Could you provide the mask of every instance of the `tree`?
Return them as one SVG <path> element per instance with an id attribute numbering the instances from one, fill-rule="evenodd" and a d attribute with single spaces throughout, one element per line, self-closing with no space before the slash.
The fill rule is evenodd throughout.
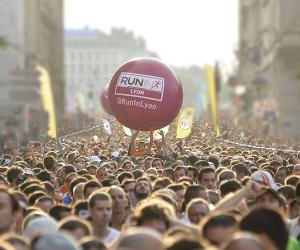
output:
<path id="1" fill-rule="evenodd" d="M 8 42 L 6 38 L 1 36 L 0 37 L 0 48 L 4 48 L 8 46 Z"/>

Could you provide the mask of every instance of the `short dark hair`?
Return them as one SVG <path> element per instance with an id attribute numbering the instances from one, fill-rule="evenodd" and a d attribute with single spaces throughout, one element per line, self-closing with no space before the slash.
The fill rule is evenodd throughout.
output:
<path id="1" fill-rule="evenodd" d="M 242 188 L 242 186 L 237 180 L 233 179 L 225 181 L 219 186 L 221 196 L 223 196 L 223 197 L 232 192 L 236 192 L 238 190 Z"/>
<path id="2" fill-rule="evenodd" d="M 237 219 L 233 216 L 235 215 L 229 214 L 224 213 L 222 214 L 213 214 L 209 216 L 203 224 L 202 233 L 204 238 L 207 238 L 207 234 L 209 229 L 220 226 L 221 227 L 228 227 L 235 226 L 237 223 Z"/>
<path id="3" fill-rule="evenodd" d="M 90 209 L 94 208 L 96 201 L 99 200 L 103 201 L 104 199 L 104 201 L 111 200 L 110 196 L 106 193 L 98 191 L 94 192 L 90 195 L 90 196 L 88 200 L 88 208 Z"/>
<path id="4" fill-rule="evenodd" d="M 214 173 L 215 175 L 215 170 L 213 168 L 209 167 L 205 167 L 203 168 L 199 171 L 198 180 L 199 181 L 201 181 L 203 175 L 209 173 Z"/>
<path id="5" fill-rule="evenodd" d="M 202 191 L 206 191 L 206 188 L 202 186 L 194 184 L 195 185 L 191 185 L 186 189 L 184 197 L 184 201 L 182 205 L 182 211 L 185 211 L 187 205 L 191 200 L 195 198 L 199 198 L 198 193 Z"/>
<path id="6" fill-rule="evenodd" d="M 62 167 L 62 171 L 64 171 L 66 175 L 66 176 L 70 174 L 71 173 L 76 173 L 76 169 L 73 165 L 67 164 L 69 165 L 66 165 Z"/>
<path id="7" fill-rule="evenodd" d="M 84 250 L 98 249 L 99 250 L 107 250 L 107 248 L 101 241 L 94 239 L 91 237 L 86 238 L 86 236 L 81 242 L 81 246 L 83 249 Z"/>
<path id="8" fill-rule="evenodd" d="M 6 174 L 6 175 L 8 182 L 12 184 L 14 180 L 16 180 L 23 172 L 23 170 L 19 167 L 13 166 L 9 168 Z"/>
<path id="9" fill-rule="evenodd" d="M 299 181 L 300 181 L 300 177 L 296 175 L 292 175 L 288 176 L 285 180 L 285 185 L 287 185 L 296 186 Z M 296 192 L 296 197 L 297 195 L 297 191 Z M 297 190 L 297 188 L 295 189 Z"/>
<path id="10" fill-rule="evenodd" d="M 181 235 L 177 237 L 166 246 L 165 250 L 174 250 L 191 249 L 204 249 L 199 240 L 196 238 L 189 236 L 185 235 Z"/>
<path id="11" fill-rule="evenodd" d="M 282 166 L 278 168 L 277 171 L 277 172 L 283 170 L 285 171 L 287 176 L 288 176 L 292 173 L 291 172 L 289 168 L 285 166 Z"/>
<path id="12" fill-rule="evenodd" d="M 117 181 L 118 179 L 119 183 L 122 183 L 124 179 L 130 179 L 134 178 L 134 175 L 132 173 L 128 172 L 122 172 L 124 173 L 120 173 L 117 177 Z"/>
<path id="13" fill-rule="evenodd" d="M 236 172 L 239 173 L 243 173 L 244 175 L 249 176 L 250 174 L 250 172 L 246 166 L 246 165 L 239 163 L 240 164 L 236 164 L 231 167 L 231 170 Z"/>
<path id="14" fill-rule="evenodd" d="M 70 188 L 69 193 L 70 191 L 71 196 L 73 196 L 73 190 L 76 185 L 80 183 L 86 183 L 87 181 L 87 179 L 83 177 L 78 177 L 74 179 L 73 179 L 70 184 Z"/>
<path id="15" fill-rule="evenodd" d="M 92 230 L 90 225 L 84 220 L 81 219 L 77 217 L 68 217 L 60 221 L 59 226 L 59 230 L 73 231 L 79 228 L 83 230 L 84 234 L 84 236 L 88 236 L 92 234 Z"/>
<path id="16" fill-rule="evenodd" d="M 300 180 L 296 185 L 295 195 L 296 197 L 300 197 Z"/>
<path id="17" fill-rule="evenodd" d="M 36 175 L 39 180 L 44 181 L 51 181 L 51 176 L 49 171 L 45 170 L 42 171 Z"/>
<path id="18" fill-rule="evenodd" d="M 274 244 L 278 249 L 286 249 L 288 241 L 289 234 L 284 221 L 280 214 L 274 210 L 267 208 L 260 207 L 262 208 L 257 208 L 253 210 L 242 219 L 240 223 L 240 229 L 244 231 L 249 231 L 258 234 L 262 233 L 268 236 L 268 237 Z"/>
<path id="19" fill-rule="evenodd" d="M 91 180 L 87 181 L 84 185 L 83 191 L 84 197 L 86 197 L 87 189 L 90 188 L 99 188 L 99 190 L 102 186 L 98 181 L 94 180 Z"/>
<path id="20" fill-rule="evenodd" d="M 45 167 L 48 171 L 52 171 L 55 164 L 55 158 L 51 155 L 49 155 L 45 157 L 43 161 Z"/>
<path id="21" fill-rule="evenodd" d="M 283 195 L 285 198 L 285 199 L 289 200 L 293 200 L 295 197 L 295 187 L 294 187 L 290 185 L 284 185 L 286 186 L 282 186 L 277 189 L 277 191 L 278 193 Z"/>
<path id="22" fill-rule="evenodd" d="M 225 180 L 235 179 L 235 173 L 233 171 L 226 169 L 224 170 L 222 170 L 218 175 L 218 182 L 220 183 Z"/>
<path id="23" fill-rule="evenodd" d="M 71 213 L 71 208 L 68 206 L 62 204 L 58 204 L 54 206 L 50 209 L 49 214 L 52 217 L 58 221 L 60 221 L 63 217 L 62 213 L 69 212 Z"/>

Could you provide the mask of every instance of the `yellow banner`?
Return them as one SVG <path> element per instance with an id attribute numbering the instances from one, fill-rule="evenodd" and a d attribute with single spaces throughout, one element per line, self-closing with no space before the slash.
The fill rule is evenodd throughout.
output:
<path id="1" fill-rule="evenodd" d="M 56 129 L 56 120 L 54 102 L 52 92 L 52 88 L 50 76 L 47 69 L 43 67 L 38 65 L 36 68 L 38 70 L 41 75 L 39 79 L 41 83 L 41 92 L 43 107 L 46 112 L 48 112 L 48 136 L 51 136 L 52 138 L 56 138 L 57 134 Z"/>
<path id="2" fill-rule="evenodd" d="M 217 100 L 216 91 L 215 80 L 214 71 L 213 67 L 206 65 L 205 68 L 206 75 L 207 79 L 209 96 L 210 109 L 211 117 L 213 125 L 214 130 L 217 137 L 220 136 L 220 131 L 217 122 Z"/>
<path id="3" fill-rule="evenodd" d="M 177 138 L 184 138 L 188 136 L 190 134 L 192 126 L 194 115 L 194 108 L 190 107 L 186 107 L 188 108 L 183 109 L 180 114 L 178 119 L 177 128 Z"/>

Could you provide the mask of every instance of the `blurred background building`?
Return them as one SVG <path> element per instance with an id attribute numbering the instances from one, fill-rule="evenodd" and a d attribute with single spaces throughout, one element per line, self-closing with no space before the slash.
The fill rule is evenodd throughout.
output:
<path id="1" fill-rule="evenodd" d="M 63 60 L 63 1 L 59 0 L 53 0 L 49 1 L 41 0 L 1 0 L 0 5 L 0 83 L 0 102 L 1 106 L 0 113 L 0 124 L 1 134 L 13 134 L 16 138 L 25 133 L 34 136 L 41 131 L 46 131 L 47 122 L 42 108 L 39 87 L 38 75 L 35 70 L 35 65 L 40 65 L 44 67 L 48 70 L 51 77 L 56 113 L 59 125 L 64 115 L 64 83 Z"/>
<path id="2" fill-rule="evenodd" d="M 295 137 L 300 138 L 300 132 L 299 128 L 300 120 L 300 110 L 298 106 L 300 97 L 300 20 L 299 16 L 300 4 L 300 0 L 240 0 L 240 6 L 239 10 L 240 20 L 240 36 L 238 56 L 239 58 L 239 84 L 244 85 L 246 88 L 243 98 L 240 112 L 244 112 L 246 120 L 252 123 L 255 128 L 262 133 L 283 138 Z"/>
<path id="3" fill-rule="evenodd" d="M 137 57 L 157 57 L 156 54 L 147 50 L 145 41 L 139 37 L 135 37 L 133 33 L 124 29 L 112 29 L 109 35 L 98 30 L 86 27 L 82 29 L 72 30 L 65 30 L 65 62 L 66 84 L 66 89 L 67 111 L 71 113 L 75 113 L 79 111 L 88 113 L 90 116 L 94 116 L 101 111 L 100 98 L 100 94 L 105 85 L 109 83 L 113 74 L 122 64 L 131 59 Z"/>

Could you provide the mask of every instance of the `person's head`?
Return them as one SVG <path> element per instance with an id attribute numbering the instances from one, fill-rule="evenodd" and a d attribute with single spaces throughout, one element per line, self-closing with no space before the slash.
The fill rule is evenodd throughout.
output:
<path id="1" fill-rule="evenodd" d="M 198 177 L 198 169 L 196 167 L 190 166 L 187 168 L 188 173 L 188 177 L 195 183 L 197 183 Z"/>
<path id="2" fill-rule="evenodd" d="M 292 175 L 288 176 L 285 180 L 285 183 L 283 184 L 287 185 L 296 186 L 296 184 L 300 181 L 300 177 L 296 175 Z"/>
<path id="3" fill-rule="evenodd" d="M 171 179 L 173 181 L 175 180 L 174 173 L 174 169 L 170 168 L 165 168 L 162 173 L 163 178 L 164 177 L 167 177 Z"/>
<path id="4" fill-rule="evenodd" d="M 290 175 L 290 171 L 289 168 L 285 167 L 286 166 L 282 166 L 278 168 L 275 176 L 275 179 L 277 183 L 283 184 L 285 183 L 285 179 Z"/>
<path id="5" fill-rule="evenodd" d="M 238 250 L 242 249 L 253 250 L 262 250 L 266 249 L 264 248 L 262 243 L 258 237 L 256 235 L 244 232 L 239 232 L 241 233 L 236 233 L 233 237 L 228 243 L 224 249 L 225 250 Z"/>
<path id="6" fill-rule="evenodd" d="M 62 181 L 65 182 L 67 176 L 71 173 L 76 173 L 76 170 L 74 166 L 69 164 L 67 165 L 62 166 L 61 170 L 60 174 L 61 172 L 61 176 L 60 176 Z"/>
<path id="7" fill-rule="evenodd" d="M 101 188 L 101 183 L 100 185 L 99 181 L 93 180 L 91 180 L 89 181 L 84 184 L 83 191 L 84 198 L 87 199 L 89 198 L 90 194 L 97 190 Z"/>
<path id="8" fill-rule="evenodd" d="M 138 201 L 142 200 L 146 198 L 150 195 L 152 191 L 150 182 L 147 178 L 143 177 L 142 177 L 138 179 L 137 178 L 136 184 L 134 190 L 136 200 Z"/>
<path id="9" fill-rule="evenodd" d="M 294 167 L 293 172 L 294 175 L 300 175 L 300 164 L 296 164 Z"/>
<path id="10" fill-rule="evenodd" d="M 8 181 L 11 185 L 11 186 L 15 186 L 16 184 L 17 178 L 23 174 L 24 172 L 22 168 L 14 166 L 11 167 L 7 170 L 6 177 Z"/>
<path id="11" fill-rule="evenodd" d="M 89 218 L 88 205 L 88 201 L 86 200 L 80 200 L 73 204 L 72 205 L 72 214 L 79 217 L 79 218 L 83 219 L 87 219 Z"/>
<path id="12" fill-rule="evenodd" d="M 238 190 L 242 188 L 242 186 L 237 180 L 233 179 L 225 181 L 219 186 L 219 188 L 221 197 L 223 197 L 232 192 L 236 192 Z"/>
<path id="13" fill-rule="evenodd" d="M 257 234 L 260 238 L 264 245 L 265 249 L 276 249 L 280 250 L 282 249 L 286 249 L 289 235 L 285 223 L 283 219 L 279 213 L 272 209 L 261 207 L 262 208 L 257 208 L 249 212 L 240 222 L 240 229 L 244 231 L 248 231 Z"/>
<path id="14" fill-rule="evenodd" d="M 24 221 L 24 226 L 23 235 L 30 240 L 45 234 L 55 232 L 58 230 L 58 226 L 56 220 L 50 217 L 45 213 L 46 214 L 41 214 L 34 216 L 28 220 L 27 219 L 27 223 L 25 223 L 26 219 L 26 217 Z"/>
<path id="15" fill-rule="evenodd" d="M 213 214 L 204 219 L 201 223 L 202 227 L 202 236 L 207 240 L 213 245 L 220 248 L 230 240 L 235 232 L 237 228 L 237 220 L 234 216 L 230 214 L 223 213 L 221 214 Z"/>
<path id="16" fill-rule="evenodd" d="M 136 163 L 137 167 L 142 169 L 143 170 L 144 169 L 145 161 L 142 157 L 138 157 L 136 160 Z"/>
<path id="17" fill-rule="evenodd" d="M 139 151 L 141 151 L 145 150 L 146 145 L 144 141 L 139 141 L 137 145 Z"/>
<path id="18" fill-rule="evenodd" d="M 73 202 L 77 202 L 76 201 L 84 199 L 84 196 L 83 191 L 85 183 L 83 182 L 81 182 L 77 184 L 73 189 Z"/>
<path id="19" fill-rule="evenodd" d="M 146 170 L 151 167 L 151 163 L 153 158 L 151 157 L 146 157 L 144 163 L 144 169 Z"/>
<path id="20" fill-rule="evenodd" d="M 247 165 L 245 165 L 241 163 L 233 165 L 231 169 L 233 170 L 231 171 L 234 171 L 236 175 L 236 179 L 240 181 L 241 180 L 246 176 L 249 176 L 250 174 L 250 172 L 246 166 Z"/>
<path id="21" fill-rule="evenodd" d="M 180 178 L 188 175 L 186 167 L 182 166 L 177 166 L 174 171 L 174 176 L 175 182 L 178 182 Z"/>
<path id="22" fill-rule="evenodd" d="M 175 218 L 175 212 L 173 207 L 168 203 L 160 199 L 148 199 L 150 200 L 145 200 L 141 203 L 138 206 L 135 211 L 134 216 L 135 221 L 137 226 L 142 226 L 151 228 L 163 234 L 169 228 L 170 224 L 170 220 Z"/>
<path id="23" fill-rule="evenodd" d="M 198 178 L 198 183 L 203 186 L 207 188 L 208 189 L 212 190 L 216 189 L 216 176 L 215 171 L 214 169 L 209 167 L 205 167 L 200 170 Z"/>
<path id="24" fill-rule="evenodd" d="M 90 236 L 92 233 L 92 229 L 89 223 L 86 221 L 77 217 L 68 217 L 60 221 L 58 226 L 60 231 L 65 231 L 71 234 L 75 239 L 79 240 L 86 236 Z"/>
<path id="25" fill-rule="evenodd" d="M 179 212 L 180 211 L 182 210 L 182 206 L 184 201 L 184 197 L 186 189 L 184 185 L 180 184 L 172 184 L 167 187 L 167 188 L 174 191 L 176 195 L 176 200 Z"/>
<path id="26" fill-rule="evenodd" d="M 219 193 L 215 190 L 208 190 L 208 194 L 209 200 L 211 204 L 215 205 L 220 201 L 220 197 Z"/>
<path id="27" fill-rule="evenodd" d="M 152 184 L 152 191 L 155 192 L 157 190 L 165 188 L 169 185 L 173 183 L 172 182 L 168 177 L 163 177 L 156 179 Z"/>
<path id="28" fill-rule="evenodd" d="M 65 205 L 59 204 L 57 204 L 50 209 L 49 214 L 52 217 L 56 220 L 59 221 L 62 219 L 71 215 L 71 208 Z"/>
<path id="29" fill-rule="evenodd" d="M 20 250 L 28 250 L 30 249 L 30 245 L 28 240 L 24 237 L 15 234 L 9 233 L 2 236 L 1 235 L 1 240 L 10 244 L 13 246 L 13 249 Z M 1 242 L 0 244 L 1 246 Z"/>
<path id="30" fill-rule="evenodd" d="M 31 249 L 34 250 L 55 250 L 59 249 L 70 250 L 79 250 L 81 249 L 77 244 L 74 239 L 68 236 L 68 235 L 61 232 L 56 232 L 58 233 L 49 233 L 41 236 L 32 241 L 31 245 Z"/>
<path id="31" fill-rule="evenodd" d="M 121 187 L 112 185 L 114 186 L 112 186 L 110 187 L 107 192 L 110 196 L 112 201 L 112 210 L 113 216 L 117 214 L 121 214 L 125 212 L 128 205 L 128 200 L 127 202 L 125 193 Z"/>
<path id="32" fill-rule="evenodd" d="M 256 197 L 256 201 L 255 202 L 257 207 L 261 207 L 278 208 L 284 207 L 284 199 L 280 196 L 276 190 L 268 188 L 263 193 Z"/>
<path id="33" fill-rule="evenodd" d="M 277 192 L 285 198 L 288 204 L 295 199 L 295 187 L 294 187 L 290 185 L 285 185 L 287 186 L 282 186 L 278 188 Z"/>
<path id="34" fill-rule="evenodd" d="M 182 234 L 175 237 L 170 240 L 166 241 L 166 242 L 164 250 L 184 250 L 188 249 L 199 250 L 204 249 L 204 248 L 198 238 L 190 235 L 186 235 Z"/>
<path id="35" fill-rule="evenodd" d="M 10 228 L 14 223 L 16 219 L 16 215 L 19 209 L 19 205 L 17 200 L 11 191 L 4 186 L 0 186 L 0 234 L 3 234 L 9 232 Z"/>
<path id="36" fill-rule="evenodd" d="M 235 173 L 233 171 L 226 169 L 224 170 L 222 170 L 218 175 L 218 182 L 219 184 L 224 181 L 227 180 L 235 179 Z"/>
<path id="37" fill-rule="evenodd" d="M 77 173 L 71 173 L 69 174 L 68 174 L 65 180 L 65 184 L 68 191 L 68 192 L 72 193 L 73 190 L 71 190 L 71 185 L 72 181 L 78 177 Z M 72 185 L 72 189 L 73 188 L 75 183 Z"/>
<path id="38" fill-rule="evenodd" d="M 154 250 L 152 249 L 158 250 L 162 250 L 163 248 L 163 240 L 162 235 L 157 232 L 154 230 L 148 227 L 142 227 L 138 226 L 140 227 L 131 227 L 125 230 L 120 237 L 116 244 L 116 249 L 137 250 Z"/>
<path id="39" fill-rule="evenodd" d="M 203 198 L 194 198 L 196 199 L 192 199 L 187 205 L 186 209 L 186 213 L 191 223 L 195 224 L 199 224 L 199 223 L 205 215 L 206 216 L 209 212 L 209 205 L 207 201 L 202 199 Z"/>
<path id="40" fill-rule="evenodd" d="M 99 240 L 97 240 L 92 237 L 88 236 L 89 237 L 85 237 L 80 241 L 82 249 L 85 250 L 107 250 L 107 248 L 103 242 Z"/>
<path id="41" fill-rule="evenodd" d="M 103 182 L 104 180 L 108 179 L 108 173 L 107 169 L 103 166 L 101 167 L 99 167 L 96 172 L 96 176 L 99 182 Z"/>
<path id="42" fill-rule="evenodd" d="M 207 190 L 205 187 L 198 185 L 194 185 L 196 184 L 188 186 L 185 192 L 183 205 L 182 206 L 182 210 L 185 211 L 187 205 L 192 199 L 197 198 L 201 198 L 207 201 L 209 200 Z"/>
<path id="43" fill-rule="evenodd" d="M 132 161 L 128 160 L 126 160 L 122 165 L 122 169 L 123 167 L 124 171 L 128 172 L 132 172 L 134 169 L 134 167 Z"/>
<path id="44" fill-rule="evenodd" d="M 135 201 L 135 196 L 134 192 L 136 183 L 136 180 L 132 179 L 125 179 L 122 183 L 122 187 L 125 192 L 129 197 L 131 201 L 131 202 Z"/>
<path id="45" fill-rule="evenodd" d="M 164 163 L 161 159 L 157 158 L 154 158 L 151 163 L 151 167 L 154 168 L 159 169 L 163 169 L 164 165 Z"/>
<path id="46" fill-rule="evenodd" d="M 50 155 L 49 155 L 45 157 L 44 158 L 43 162 L 46 169 L 46 170 L 51 171 L 52 171 L 54 166 L 56 162 L 54 157 Z"/>
<path id="47" fill-rule="evenodd" d="M 50 210 L 55 204 L 54 200 L 51 197 L 47 196 L 43 196 L 41 197 L 36 200 L 34 205 L 39 208 L 43 210 L 44 212 L 49 213 Z"/>
<path id="48" fill-rule="evenodd" d="M 88 200 L 88 206 L 89 212 L 93 226 L 95 227 L 99 227 L 103 228 L 108 227 L 110 221 L 112 216 L 112 201 L 111 197 L 107 194 L 103 192 L 98 191 L 94 191 L 90 196 Z"/>
<path id="49" fill-rule="evenodd" d="M 120 173 L 117 177 L 117 181 L 118 179 L 119 183 L 121 183 L 126 179 L 133 179 L 134 177 L 134 175 L 130 172 L 124 172 Z"/>

